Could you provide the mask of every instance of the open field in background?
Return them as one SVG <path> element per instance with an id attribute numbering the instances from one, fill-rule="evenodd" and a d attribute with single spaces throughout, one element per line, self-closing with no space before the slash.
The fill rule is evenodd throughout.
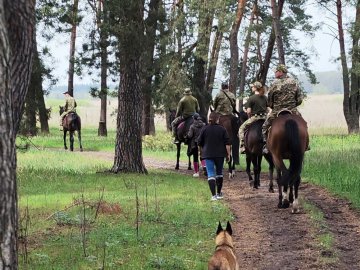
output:
<path id="1" fill-rule="evenodd" d="M 308 97 L 299 108 L 304 118 L 308 123 L 310 134 L 346 134 L 347 131 L 345 119 L 342 110 L 342 95 L 337 94 L 331 95 L 314 95 L 308 95 Z M 100 99 L 91 98 L 88 100 L 78 100 L 78 112 L 81 117 L 83 128 L 93 128 L 98 127 L 100 108 Z M 47 99 L 46 101 L 47 107 L 51 106 L 52 108 L 51 118 L 49 122 L 50 126 L 58 126 L 59 120 L 59 111 L 58 106 L 63 105 L 64 101 L 60 99 Z M 117 98 L 112 98 L 108 100 L 108 130 L 116 130 L 116 118 L 115 109 L 117 109 Z M 157 130 L 164 130 L 166 129 L 164 116 L 158 115 L 155 119 L 155 123 Z"/>

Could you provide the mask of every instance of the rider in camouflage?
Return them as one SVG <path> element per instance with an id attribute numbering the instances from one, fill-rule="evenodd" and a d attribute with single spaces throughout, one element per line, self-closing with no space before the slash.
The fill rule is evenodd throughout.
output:
<path id="1" fill-rule="evenodd" d="M 63 120 L 65 116 L 71 112 L 77 113 L 76 112 L 76 110 L 77 104 L 74 98 L 73 98 L 67 91 L 63 93 L 65 96 L 65 104 L 64 111 L 60 116 L 60 131 L 62 130 L 63 124 Z"/>
<path id="2" fill-rule="evenodd" d="M 228 84 L 227 82 L 223 82 L 221 86 L 221 90 L 216 96 L 214 100 L 214 110 L 221 115 L 231 115 L 236 105 L 236 100 L 235 95 L 231 92 L 229 90 Z"/>
<path id="3" fill-rule="evenodd" d="M 268 104 L 272 111 L 268 115 L 262 128 L 262 133 L 265 144 L 263 151 L 264 153 L 268 153 L 268 150 L 266 146 L 267 133 L 271 125 L 273 120 L 277 117 L 278 113 L 284 110 L 289 110 L 292 114 L 301 115 L 296 108 L 303 102 L 303 97 L 302 92 L 298 83 L 295 79 L 288 76 L 287 73 L 287 68 L 284 64 L 279 64 L 276 69 L 275 74 L 276 79 L 270 87 L 268 95 Z"/>

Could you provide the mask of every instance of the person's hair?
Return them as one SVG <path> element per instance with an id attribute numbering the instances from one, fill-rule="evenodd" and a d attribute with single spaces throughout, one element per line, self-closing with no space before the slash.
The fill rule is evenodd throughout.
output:
<path id="1" fill-rule="evenodd" d="M 229 87 L 229 86 L 227 82 L 223 82 L 221 85 L 221 88 L 222 90 L 230 88 Z"/>
<path id="2" fill-rule="evenodd" d="M 209 116 L 209 123 L 213 125 L 217 123 L 220 117 L 220 116 L 219 114 L 215 112 L 211 112 Z"/>
<path id="3" fill-rule="evenodd" d="M 262 88 L 258 88 L 257 91 L 262 95 L 264 95 L 266 91 L 265 87 L 260 87 Z"/>

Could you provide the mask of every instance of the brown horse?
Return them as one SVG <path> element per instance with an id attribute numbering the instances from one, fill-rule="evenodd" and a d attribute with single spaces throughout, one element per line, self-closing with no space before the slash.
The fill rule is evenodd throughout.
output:
<path id="1" fill-rule="evenodd" d="M 235 165 L 240 163 L 239 162 L 239 141 L 238 132 L 240 127 L 243 122 L 247 120 L 247 115 L 245 112 L 241 111 L 242 112 L 236 112 L 236 116 L 234 115 L 224 115 L 220 116 L 219 123 L 221 125 L 225 128 L 227 132 L 230 139 L 231 145 L 231 154 L 230 158 L 228 162 L 229 177 L 230 179 L 234 177 L 235 175 Z"/>
<path id="2" fill-rule="evenodd" d="M 268 161 L 269 165 L 269 180 L 270 178 L 269 192 L 274 192 L 273 185 L 273 172 L 274 166 L 271 154 L 263 154 L 263 150 L 264 143 L 262 137 L 261 130 L 262 132 L 262 126 L 265 120 L 261 119 L 250 124 L 245 132 L 244 140 L 244 144 L 246 152 L 246 171 L 249 178 L 249 183 L 253 188 L 258 189 L 260 185 L 260 177 L 262 157 L 264 156 L 267 161 Z M 254 180 L 251 174 L 251 162 L 253 166 Z"/>
<path id="3" fill-rule="evenodd" d="M 64 117 L 63 122 L 63 131 L 64 149 L 67 150 L 66 137 L 67 132 L 69 131 L 70 135 L 70 151 L 73 151 L 74 147 L 74 132 L 77 131 L 80 148 L 80 151 L 84 151 L 83 150 L 81 139 L 81 120 L 79 116 L 75 113 L 69 113 Z M 64 111 L 64 106 L 59 106 L 60 108 L 60 116 Z"/>
<path id="4" fill-rule="evenodd" d="M 272 126 L 269 132 L 267 143 L 267 146 L 272 155 L 275 166 L 278 174 L 277 178 L 279 197 L 278 208 L 288 208 L 292 202 L 292 213 L 298 213 L 298 190 L 301 179 L 301 173 L 304 155 L 309 143 L 309 138 L 307 130 L 307 124 L 301 116 L 286 113 L 284 114 L 280 114 L 277 118 L 273 120 Z M 287 168 L 284 163 L 284 159 L 289 159 L 289 167 Z"/>

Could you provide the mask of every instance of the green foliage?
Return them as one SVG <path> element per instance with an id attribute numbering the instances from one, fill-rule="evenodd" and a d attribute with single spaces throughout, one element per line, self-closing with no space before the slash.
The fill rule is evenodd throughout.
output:
<path id="1" fill-rule="evenodd" d="M 150 136 L 148 135 L 143 137 L 143 148 L 144 150 L 157 151 L 172 151 L 176 149 L 176 146 L 172 143 L 173 139 L 170 132 L 159 132 L 154 136 Z"/>

